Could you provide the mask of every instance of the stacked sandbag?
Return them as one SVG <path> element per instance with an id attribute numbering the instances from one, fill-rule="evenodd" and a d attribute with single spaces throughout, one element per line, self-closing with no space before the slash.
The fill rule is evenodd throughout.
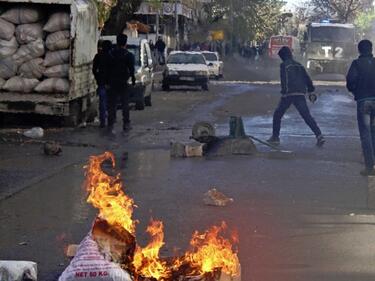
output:
<path id="1" fill-rule="evenodd" d="M 28 93 L 33 91 L 35 87 L 39 84 L 39 80 L 35 79 L 32 79 L 24 78 L 17 76 L 15 76 L 6 81 L 7 82 L 3 85 L 3 89 L 7 91 L 14 92 L 23 92 Z"/>
<path id="2" fill-rule="evenodd" d="M 0 16 L 0 89 L 11 92 L 22 92 L 27 93 L 31 92 L 50 93 L 56 92 L 65 93 L 69 92 L 70 46 L 70 25 L 71 23 L 70 14 L 66 12 L 56 12 L 46 16 L 36 5 L 23 5 L 13 7 L 4 11 Z"/>

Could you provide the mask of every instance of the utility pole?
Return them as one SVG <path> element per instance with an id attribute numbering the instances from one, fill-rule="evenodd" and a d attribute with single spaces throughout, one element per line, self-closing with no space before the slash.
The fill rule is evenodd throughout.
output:
<path id="1" fill-rule="evenodd" d="M 178 12 L 178 0 L 175 0 L 174 4 L 175 8 L 175 28 L 176 44 L 176 50 L 179 50 L 179 29 Z"/>

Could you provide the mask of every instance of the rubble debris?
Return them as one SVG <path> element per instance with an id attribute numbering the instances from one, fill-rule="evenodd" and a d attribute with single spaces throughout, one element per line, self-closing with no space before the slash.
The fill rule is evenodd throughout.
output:
<path id="1" fill-rule="evenodd" d="M 37 265 L 35 262 L 27 261 L 0 261 L 0 280 L 3 281 L 37 281 Z"/>
<path id="2" fill-rule="evenodd" d="M 230 127 L 230 137 L 235 138 L 247 138 L 245 131 L 243 122 L 242 117 L 231 116 L 230 119 L 229 125 Z"/>
<path id="3" fill-rule="evenodd" d="M 192 139 L 202 143 L 210 143 L 216 140 L 216 134 L 215 129 L 213 125 L 207 122 L 198 122 L 194 124 L 192 131 Z"/>
<path id="4" fill-rule="evenodd" d="M 56 156 L 60 155 L 62 151 L 62 148 L 60 144 L 56 142 L 52 141 L 50 142 L 46 142 L 43 147 L 44 153 L 45 155 Z"/>
<path id="5" fill-rule="evenodd" d="M 27 130 L 22 134 L 25 136 L 31 138 L 43 138 L 44 134 L 44 130 L 40 127 L 33 127 L 32 129 L 28 130 Z"/>
<path id="6" fill-rule="evenodd" d="M 214 189 L 210 189 L 207 193 L 204 194 L 204 198 L 203 200 L 206 205 L 213 206 L 217 206 L 222 207 L 226 206 L 230 203 L 233 203 L 235 199 L 227 197 L 226 195 L 220 192 L 215 188 L 212 188 Z"/>
<path id="7" fill-rule="evenodd" d="M 254 143 L 251 139 L 247 138 L 221 138 L 215 144 L 212 149 L 212 153 L 217 156 L 234 155 L 253 155 L 257 153 L 257 149 Z"/>
<path id="8" fill-rule="evenodd" d="M 66 256 L 70 258 L 73 258 L 75 255 L 76 257 L 76 255 L 79 245 L 75 244 L 72 244 L 68 245 L 68 246 L 66 250 Z"/>
<path id="9" fill-rule="evenodd" d="M 171 149 L 170 153 L 171 157 L 176 158 L 197 157 L 203 157 L 206 149 L 206 145 L 201 143 L 195 142 L 186 144 L 177 142 L 175 143 L 171 143 Z"/>

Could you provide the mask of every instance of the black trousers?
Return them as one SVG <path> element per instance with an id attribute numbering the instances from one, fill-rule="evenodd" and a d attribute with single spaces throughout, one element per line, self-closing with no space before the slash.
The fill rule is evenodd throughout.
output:
<path id="1" fill-rule="evenodd" d="M 130 123 L 129 104 L 129 97 L 128 88 L 126 87 L 110 87 L 108 93 L 107 97 L 108 101 L 108 127 L 113 128 L 116 118 L 117 107 L 120 102 L 121 105 L 123 121 L 123 127 Z"/>
<path id="2" fill-rule="evenodd" d="M 276 109 L 273 118 L 273 136 L 278 138 L 280 134 L 281 120 L 284 115 L 290 106 L 293 104 L 308 126 L 309 126 L 316 136 L 320 136 L 322 133 L 313 117 L 311 115 L 309 109 L 307 105 L 305 96 L 300 95 L 298 96 L 290 96 L 282 97 L 277 108 Z"/>

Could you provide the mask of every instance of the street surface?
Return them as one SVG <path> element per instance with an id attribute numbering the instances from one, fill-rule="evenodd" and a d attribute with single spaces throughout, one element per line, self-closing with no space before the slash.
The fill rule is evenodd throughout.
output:
<path id="1" fill-rule="evenodd" d="M 215 124 L 218 135 L 227 135 L 229 116 L 243 116 L 247 134 L 266 140 L 271 133 L 273 111 L 280 97 L 276 68 L 270 70 L 249 65 L 244 68 L 238 58 L 226 64 L 224 80 L 211 82 L 209 92 L 187 89 L 153 93 L 153 107 L 131 112 L 133 130 L 127 135 L 122 135 L 118 124 L 118 134 L 112 138 L 92 124 L 85 128 L 69 129 L 47 128 L 45 139 L 57 140 L 64 146 L 61 157 L 47 157 L 42 154 L 41 144 L 21 138 L 16 129 L 6 128 L 0 132 L 0 258 L 38 261 L 39 280 L 56 280 L 69 262 L 64 253 L 64 247 L 72 243 L 78 243 L 89 231 L 96 211 L 85 202 L 86 194 L 82 186 L 84 179 L 84 166 L 90 156 L 109 150 L 114 152 L 118 161 L 117 166 L 126 185 L 126 193 L 133 197 L 137 206 L 135 216 L 140 222 L 137 228 L 139 242 L 143 245 L 148 239 L 145 228 L 151 217 L 164 221 L 166 236 L 162 256 L 172 256 L 176 250 L 185 250 L 194 229 L 202 231 L 225 220 L 230 228 L 238 230 L 240 239 L 239 250 L 243 281 L 333 281 L 375 280 L 375 213 L 367 204 L 367 179 L 359 175 L 362 160 L 355 113 L 355 103 L 346 90 L 343 82 L 316 82 L 319 101 L 310 108 L 328 141 L 322 149 L 315 147 L 315 139 L 294 108 L 288 112 L 282 123 L 282 149 L 293 151 L 291 156 L 280 159 L 267 148 L 257 143 L 259 153 L 255 156 L 210 157 L 193 159 L 171 159 L 169 155 L 170 141 L 188 141 L 193 124 L 198 121 L 209 121 Z M 213 186 L 234 199 L 234 203 L 224 208 L 204 206 L 203 194 Z"/>

